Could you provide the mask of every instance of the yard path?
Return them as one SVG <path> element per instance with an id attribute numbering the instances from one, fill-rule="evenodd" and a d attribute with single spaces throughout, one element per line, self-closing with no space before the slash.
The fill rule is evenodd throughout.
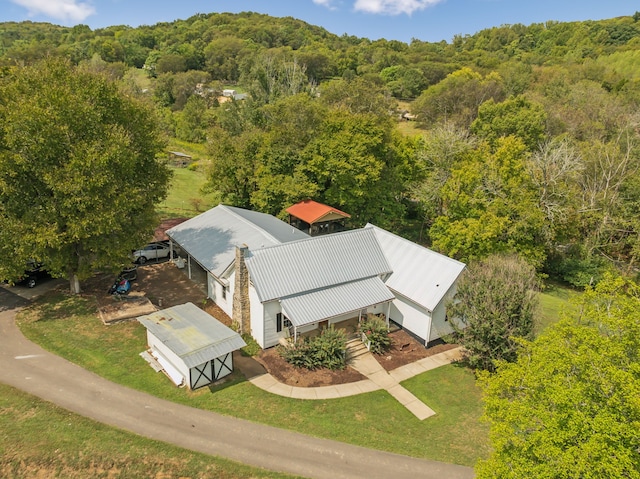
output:
<path id="1" fill-rule="evenodd" d="M 357 478 L 380 479 L 392 478 L 465 479 L 473 477 L 473 470 L 467 467 L 408 457 L 313 437 L 189 407 L 173 403 L 108 381 L 44 350 L 26 339 L 15 325 L 15 313 L 28 302 L 0 287 L 0 381 L 84 416 L 140 435 L 211 455 L 224 457 L 249 465 L 311 478 L 353 479 Z"/>
<path id="2" fill-rule="evenodd" d="M 254 360 L 240 355 L 234 355 L 234 363 L 243 373 L 252 384 L 270 393 L 290 398 L 311 400 L 341 398 L 384 389 L 421 421 L 437 414 L 414 395 L 403 387 L 399 383 L 414 376 L 458 360 L 462 357 L 462 348 L 448 350 L 387 372 L 367 349 L 359 339 L 349 342 L 347 352 L 350 366 L 368 378 L 357 382 L 327 386 L 313 387 L 298 387 L 281 383 Z"/>

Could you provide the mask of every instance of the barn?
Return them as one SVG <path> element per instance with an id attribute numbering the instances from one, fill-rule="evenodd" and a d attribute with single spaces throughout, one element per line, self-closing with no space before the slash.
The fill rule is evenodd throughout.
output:
<path id="1" fill-rule="evenodd" d="M 233 372 L 233 352 L 246 345 L 240 335 L 192 303 L 186 303 L 136 318 L 147 330 L 148 351 L 142 354 L 156 369 L 163 370 L 174 383 L 179 386 L 185 385 L 194 390 L 208 385 Z"/>

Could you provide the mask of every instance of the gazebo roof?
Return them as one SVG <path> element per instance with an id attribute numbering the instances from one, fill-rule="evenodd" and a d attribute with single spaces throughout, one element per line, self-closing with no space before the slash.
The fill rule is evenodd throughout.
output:
<path id="1" fill-rule="evenodd" d="M 304 221 L 309 224 L 313 224 L 322 221 L 332 220 L 346 218 L 350 218 L 350 215 L 342 211 L 327 205 L 308 199 L 300 202 L 290 207 L 286 210 L 289 214 Z"/>

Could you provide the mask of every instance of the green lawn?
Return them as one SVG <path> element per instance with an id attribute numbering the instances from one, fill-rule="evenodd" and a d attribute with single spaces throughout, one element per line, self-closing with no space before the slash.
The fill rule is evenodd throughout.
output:
<path id="1" fill-rule="evenodd" d="M 157 209 L 162 218 L 173 217 L 193 217 L 211 208 L 220 202 L 211 194 L 204 195 L 201 190 L 206 180 L 205 174 L 198 170 L 193 171 L 187 168 L 172 168 L 173 176 L 167 198 L 159 205 Z"/>
<path id="2" fill-rule="evenodd" d="M 10 387 L 0 383 L 0 478 L 62 478 L 69 479 L 100 478 L 178 478 L 213 477 L 222 479 L 257 478 L 284 478 L 292 476 L 270 472 L 190 451 L 132 434 L 82 417 Z"/>
<path id="3" fill-rule="evenodd" d="M 538 320 L 536 326 L 537 335 L 550 325 L 558 321 L 563 313 L 571 311 L 573 307 L 571 300 L 577 298 L 581 292 L 558 283 L 550 282 L 546 284 L 544 291 L 539 294 L 539 309 Z"/>
<path id="4" fill-rule="evenodd" d="M 174 387 L 164 375 L 154 372 L 138 355 L 146 346 L 145 329 L 135 321 L 105 326 L 95 317 L 94 301 L 59 293 L 42 299 L 19 315 L 18 324 L 26 336 L 47 349 L 113 381 L 179 403 L 322 437 L 393 452 L 471 466 L 488 452 L 487 428 L 477 420 L 481 413 L 480 394 L 471 371 L 451 365 L 420 375 L 406 382 L 406 387 L 437 411 L 437 416 L 423 421 L 418 420 L 386 392 L 381 391 L 340 399 L 316 401 L 295 400 L 270 394 L 254 386 L 236 373 L 223 385 L 193 392 Z"/>

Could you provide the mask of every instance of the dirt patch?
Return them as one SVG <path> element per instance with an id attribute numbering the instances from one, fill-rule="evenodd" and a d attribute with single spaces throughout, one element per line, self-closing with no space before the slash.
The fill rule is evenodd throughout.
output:
<path id="1" fill-rule="evenodd" d="M 391 371 L 397 368 L 416 361 L 457 347 L 458 345 L 445 343 L 426 348 L 418 341 L 403 330 L 397 330 L 390 333 L 392 344 L 391 349 L 382 355 L 373 355 L 386 371 Z"/>
<path id="2" fill-rule="evenodd" d="M 340 370 L 334 371 L 326 369 L 310 370 L 302 368 L 297 368 L 288 363 L 281 357 L 276 348 L 271 348 L 261 352 L 255 359 L 263 365 L 267 371 L 279 381 L 288 385 L 300 387 L 314 387 L 341 384 L 354 382 L 366 379 L 366 377 L 350 367 Z"/>
<path id="3" fill-rule="evenodd" d="M 204 288 L 191 281 L 183 271 L 179 269 L 170 261 L 156 264 L 147 264 L 137 268 L 137 279 L 133 281 L 131 291 L 125 299 L 118 299 L 106 293 L 116 278 L 114 274 L 98 274 L 82 284 L 83 294 L 95 297 L 100 315 L 104 322 L 118 321 L 150 313 L 154 309 L 162 309 L 189 302 L 193 303 L 200 307 L 205 306 L 206 294 Z M 214 317 L 221 320 L 221 313 L 225 314 L 220 310 Z"/>

